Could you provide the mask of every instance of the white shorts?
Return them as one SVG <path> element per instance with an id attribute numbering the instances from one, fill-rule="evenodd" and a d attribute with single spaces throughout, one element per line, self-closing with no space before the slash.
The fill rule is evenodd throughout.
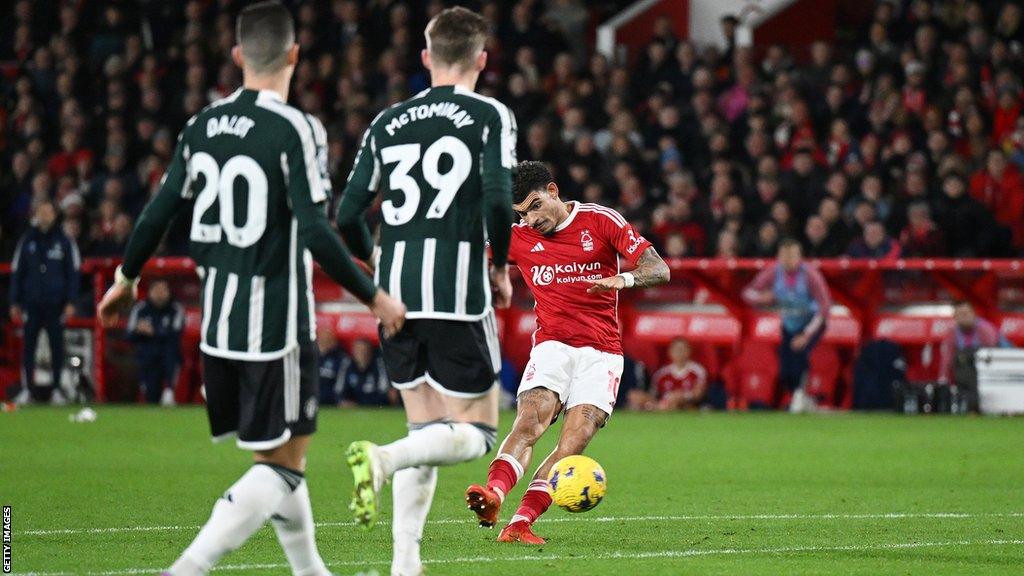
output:
<path id="1" fill-rule="evenodd" d="M 517 395 L 535 388 L 546 388 L 556 393 L 566 410 L 581 404 L 593 405 L 611 415 L 613 410 L 623 369 L 623 356 L 604 352 L 588 347 L 572 347 L 557 341 L 544 341 L 532 349 Z"/>

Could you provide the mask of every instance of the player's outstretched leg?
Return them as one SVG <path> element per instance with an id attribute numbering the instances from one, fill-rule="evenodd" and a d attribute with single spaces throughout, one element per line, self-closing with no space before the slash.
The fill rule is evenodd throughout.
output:
<path id="1" fill-rule="evenodd" d="M 400 470 L 425 466 L 453 465 L 481 457 L 493 448 L 496 432 L 493 422 L 497 419 L 497 388 L 493 389 L 485 396 L 469 401 L 453 401 L 443 397 L 425 383 L 410 390 L 402 390 L 402 397 L 410 422 L 407 436 L 381 447 L 368 442 L 355 442 L 349 447 L 348 460 L 356 489 L 350 509 L 355 513 L 357 522 L 368 528 L 374 524 L 379 514 L 379 494 L 383 484 Z M 466 421 L 450 421 L 449 415 Z M 405 512 L 396 508 L 396 517 Z M 400 487 L 395 485 L 396 497 Z M 465 403 L 467 407 L 460 407 L 459 402 Z M 438 414 L 445 415 L 442 419 L 437 419 Z"/>
<path id="2" fill-rule="evenodd" d="M 309 435 L 295 436 L 283 445 L 272 450 L 257 452 L 254 465 L 215 503 L 211 516 L 194 540 L 166 574 L 174 576 L 196 576 L 206 574 L 221 557 L 239 547 L 270 518 L 275 517 L 275 528 L 295 573 L 312 576 L 326 576 L 330 574 L 316 550 L 313 534 L 313 524 L 303 472 L 303 462 Z"/>
<path id="3" fill-rule="evenodd" d="M 555 449 L 538 467 L 529 488 L 523 496 L 519 507 L 497 539 L 502 542 L 520 542 L 530 544 L 544 544 L 545 540 L 532 533 L 532 525 L 548 508 L 552 501 L 547 479 L 551 469 L 559 460 L 571 455 L 581 454 L 597 432 L 606 422 L 608 414 L 595 406 L 587 404 L 573 406 L 567 410 L 559 441 Z"/>
<path id="4" fill-rule="evenodd" d="M 535 388 L 522 392 L 518 399 L 517 415 L 511 431 L 502 443 L 497 456 L 489 466 L 486 486 L 475 484 L 468 487 L 465 496 L 468 508 L 476 513 L 480 526 L 491 528 L 497 523 L 502 503 L 506 496 L 524 474 L 525 467 L 529 465 L 534 445 L 548 428 L 560 409 L 561 403 L 556 393 L 544 388 Z"/>

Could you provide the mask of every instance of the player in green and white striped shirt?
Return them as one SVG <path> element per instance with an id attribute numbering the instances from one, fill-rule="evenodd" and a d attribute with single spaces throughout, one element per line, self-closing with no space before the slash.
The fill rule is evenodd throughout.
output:
<path id="1" fill-rule="evenodd" d="M 511 173 L 515 164 L 516 122 L 507 106 L 473 91 L 488 54 L 483 49 L 487 27 L 483 17 L 463 8 L 442 10 L 427 26 L 423 63 L 431 71 L 432 87 L 378 114 L 366 133 L 339 207 L 338 222 L 343 236 L 356 256 L 370 261 L 375 246 L 362 215 L 379 194 L 383 197 L 379 249 L 372 261 L 376 282 L 408 306 L 408 320 L 401 331 L 381 346 L 392 385 L 401 390 L 410 428 L 409 436 L 382 447 L 359 441 L 350 447 L 349 458 L 358 488 L 352 505 L 358 521 L 368 526 L 376 520 L 379 489 L 393 475 L 394 505 L 394 574 L 420 574 L 419 544 L 436 479 L 436 467 L 482 457 L 494 445 L 498 391 L 495 382 L 501 364 L 492 305 L 507 306 L 511 292 L 506 265 L 511 229 Z M 487 241 L 493 262 L 488 264 Z"/>
<path id="2" fill-rule="evenodd" d="M 244 87 L 204 109 L 186 124 L 158 194 L 144 210 L 126 248 L 125 259 L 99 309 L 101 319 L 110 326 L 120 305 L 132 299 L 138 276 L 178 210 L 191 209 L 190 250 L 203 284 L 201 344 L 208 415 L 214 440 L 237 436 L 237 446 L 254 452 L 254 465 L 218 500 L 206 525 L 168 572 L 176 576 L 206 574 L 217 560 L 244 542 L 270 518 L 295 574 L 326 576 L 330 574 L 317 552 L 309 497 L 304 478 L 306 447 L 316 427 L 318 374 L 312 278 L 314 256 L 325 272 L 370 306 L 387 334 L 402 326 L 405 307 L 378 288 L 356 266 L 327 221 L 326 206 L 330 190 L 325 168 L 326 134 L 319 121 L 284 103 L 298 55 L 291 14 L 277 0 L 271 0 L 248 6 L 239 14 L 234 59 L 244 70 Z"/>

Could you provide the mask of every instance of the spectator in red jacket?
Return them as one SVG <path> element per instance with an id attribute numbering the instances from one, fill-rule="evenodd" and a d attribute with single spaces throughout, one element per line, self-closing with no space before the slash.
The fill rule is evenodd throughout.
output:
<path id="1" fill-rule="evenodd" d="M 1010 228 L 1013 235 L 1013 246 L 1018 249 L 1024 249 L 1024 180 L 1015 166 L 1009 164 L 1002 150 L 993 149 L 988 152 L 985 168 L 975 173 L 971 178 L 970 187 L 970 195 L 994 213 L 996 221 Z"/>
<path id="2" fill-rule="evenodd" d="M 907 210 L 907 224 L 900 235 L 900 244 L 903 257 L 939 257 L 946 251 L 944 235 L 932 218 L 928 204 L 922 201 L 911 203 Z"/>

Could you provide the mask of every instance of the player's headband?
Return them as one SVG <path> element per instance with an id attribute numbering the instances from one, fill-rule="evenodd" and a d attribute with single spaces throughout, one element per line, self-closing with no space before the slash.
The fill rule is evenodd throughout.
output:
<path id="1" fill-rule="evenodd" d="M 542 191 L 535 190 L 529 193 L 524 200 L 517 204 L 513 205 L 514 210 L 518 212 L 526 212 L 529 207 L 533 202 L 535 200 L 541 197 Z"/>

